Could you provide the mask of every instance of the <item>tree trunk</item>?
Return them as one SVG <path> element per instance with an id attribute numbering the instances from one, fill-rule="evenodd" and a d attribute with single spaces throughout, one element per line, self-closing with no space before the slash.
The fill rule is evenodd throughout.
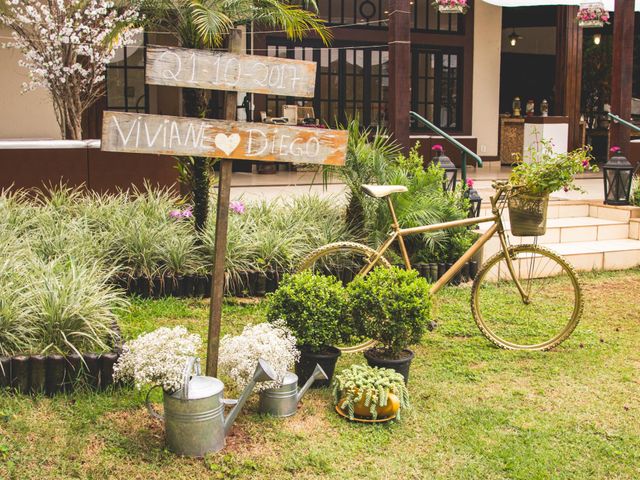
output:
<path id="1" fill-rule="evenodd" d="M 195 222 L 195 226 L 198 231 L 203 231 L 206 227 L 208 214 L 210 181 L 208 165 L 208 158 L 196 157 L 193 162 L 189 162 L 191 170 L 191 182 L 194 218 Z M 201 118 L 205 117 L 207 109 L 207 102 L 204 90 L 197 89 L 183 88 L 183 106 L 185 115 L 189 117 L 194 117 Z"/>

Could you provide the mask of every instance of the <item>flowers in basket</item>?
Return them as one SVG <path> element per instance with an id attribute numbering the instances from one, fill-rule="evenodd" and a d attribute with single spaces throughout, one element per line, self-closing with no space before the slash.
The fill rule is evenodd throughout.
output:
<path id="1" fill-rule="evenodd" d="M 266 360 L 276 373 L 279 382 L 261 382 L 256 386 L 255 391 L 261 391 L 279 386 L 285 375 L 293 366 L 299 358 L 300 354 L 296 347 L 296 339 L 285 325 L 284 321 L 280 320 L 272 323 L 267 322 L 254 325 L 246 325 L 241 334 L 236 336 L 227 335 L 222 338 L 220 346 L 219 363 L 220 370 L 229 376 L 234 382 L 238 389 L 243 389 L 251 380 L 259 358 Z"/>
<path id="2" fill-rule="evenodd" d="M 464 13 L 468 10 L 469 6 L 468 0 L 433 0 L 432 5 L 436 8 L 442 13 Z"/>
<path id="3" fill-rule="evenodd" d="M 577 15 L 577 19 L 580 25 L 584 27 L 599 27 L 606 23 L 609 24 L 609 14 L 602 3 L 596 3 L 586 4 L 580 7 Z"/>
<path id="4" fill-rule="evenodd" d="M 200 336 L 193 334 L 189 334 L 185 327 L 179 326 L 171 328 L 163 327 L 143 335 L 125 344 L 121 355 L 114 367 L 114 379 L 119 380 L 132 380 L 138 389 L 148 385 L 159 385 L 168 393 L 176 392 L 182 388 L 184 370 L 189 359 L 197 356 L 198 352 L 202 345 Z"/>

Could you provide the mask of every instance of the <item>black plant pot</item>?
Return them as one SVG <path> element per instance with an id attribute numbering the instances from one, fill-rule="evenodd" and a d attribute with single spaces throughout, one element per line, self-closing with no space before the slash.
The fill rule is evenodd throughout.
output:
<path id="1" fill-rule="evenodd" d="M 182 293 L 183 277 L 182 275 L 177 275 L 173 277 L 172 276 L 171 291 L 171 295 L 178 298 L 182 297 Z"/>
<path id="2" fill-rule="evenodd" d="M 86 366 L 86 381 L 91 387 L 96 388 L 99 386 L 100 375 L 99 356 L 96 354 L 91 353 L 83 354 L 83 359 Z"/>
<path id="3" fill-rule="evenodd" d="M 380 349 L 375 348 L 364 351 L 364 355 L 370 367 L 389 368 L 403 375 L 406 384 L 407 382 L 408 384 L 410 365 L 415 355 L 413 351 L 406 349 L 402 351 L 402 357 L 398 359 L 390 359 L 384 357 L 384 351 Z"/>
<path id="4" fill-rule="evenodd" d="M 266 278 L 265 273 L 261 272 L 256 272 L 256 275 L 254 287 L 254 295 L 258 297 L 264 297 L 266 294 Z"/>
<path id="5" fill-rule="evenodd" d="M 62 388 L 64 382 L 66 361 L 64 357 L 60 355 L 54 354 L 46 357 L 46 375 L 45 388 L 47 395 L 52 396 L 59 392 Z"/>
<path id="6" fill-rule="evenodd" d="M 444 263 L 438 263 L 437 266 L 437 278 L 438 280 L 443 276 L 446 271 L 446 264 Z"/>
<path id="7" fill-rule="evenodd" d="M 469 280 L 469 262 L 466 262 L 463 266 L 461 270 L 461 272 L 462 282 L 468 282 Z"/>
<path id="8" fill-rule="evenodd" d="M 430 279 L 431 282 L 436 282 L 438 278 L 438 267 L 437 263 L 429 263 Z"/>
<path id="9" fill-rule="evenodd" d="M 151 297 L 155 299 L 161 298 L 163 295 L 164 285 L 163 276 L 156 275 L 150 280 L 151 286 Z"/>
<path id="10" fill-rule="evenodd" d="M 46 381 L 46 357 L 42 355 L 32 355 L 30 361 L 31 375 L 30 393 L 35 394 L 41 393 L 45 391 Z"/>
<path id="11" fill-rule="evenodd" d="M 277 288 L 278 281 L 277 277 L 278 273 L 274 270 L 269 270 L 266 272 L 265 283 L 265 292 L 268 293 L 274 292 Z"/>
<path id="12" fill-rule="evenodd" d="M 209 274 L 203 277 L 204 285 L 204 292 L 203 297 L 206 298 L 210 298 L 211 294 L 212 284 L 212 275 Z"/>
<path id="13" fill-rule="evenodd" d="M 298 377 L 298 385 L 301 386 L 310 378 L 317 364 L 321 366 L 328 378 L 327 380 L 317 380 L 312 386 L 312 388 L 328 387 L 332 379 L 337 361 L 341 354 L 340 350 L 332 346 L 326 347 L 320 352 L 312 352 L 308 347 L 302 346 L 300 348 L 301 355 L 300 359 L 296 365 L 295 372 Z"/>
<path id="14" fill-rule="evenodd" d="M 200 275 L 196 275 L 198 276 L 194 276 L 194 296 L 199 298 L 203 298 L 206 286 L 205 285 L 206 280 L 204 276 Z"/>
<path id="15" fill-rule="evenodd" d="M 475 280 L 478 270 L 478 262 L 476 261 L 470 261 L 469 264 L 469 276 L 472 281 Z"/>
<path id="16" fill-rule="evenodd" d="M 6 388 L 10 386 L 11 372 L 11 364 L 10 357 L 0 357 L 0 390 Z"/>
<path id="17" fill-rule="evenodd" d="M 145 298 L 149 298 L 150 296 L 151 287 L 150 282 L 148 277 L 144 276 L 137 277 L 135 291 L 140 297 Z"/>
<path id="18" fill-rule="evenodd" d="M 27 356 L 19 355 L 11 358 L 11 387 L 16 391 L 20 393 L 28 393 L 30 384 L 29 371 L 29 363 L 30 358 Z"/>
<path id="19" fill-rule="evenodd" d="M 104 389 L 113 384 L 113 367 L 117 360 L 118 356 L 116 353 L 106 353 L 100 356 L 101 376 L 101 388 Z"/>
<path id="20" fill-rule="evenodd" d="M 193 296 L 195 279 L 193 275 L 185 275 L 183 278 L 183 282 L 182 297 L 189 297 Z"/>
<path id="21" fill-rule="evenodd" d="M 81 370 L 82 364 L 82 360 L 79 355 L 74 353 L 69 355 L 65 358 L 66 362 L 65 369 L 65 377 L 64 384 L 63 388 L 65 392 L 71 392 L 77 380 Z"/>

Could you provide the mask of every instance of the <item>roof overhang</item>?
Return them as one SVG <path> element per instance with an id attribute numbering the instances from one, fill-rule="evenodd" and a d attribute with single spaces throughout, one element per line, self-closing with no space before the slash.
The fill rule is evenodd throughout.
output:
<path id="1" fill-rule="evenodd" d="M 562 5 L 579 5 L 582 3 L 587 3 L 589 2 L 578 0 L 482 0 L 487 3 L 504 7 L 520 7 L 539 6 Z M 606 8 L 610 11 L 614 11 L 615 0 L 602 0 Z M 640 0 L 635 0 L 635 10 L 640 12 Z"/>

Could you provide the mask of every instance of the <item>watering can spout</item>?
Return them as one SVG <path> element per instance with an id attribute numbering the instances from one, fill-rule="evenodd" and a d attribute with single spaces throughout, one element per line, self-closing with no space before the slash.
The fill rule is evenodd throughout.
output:
<path id="1" fill-rule="evenodd" d="M 251 380 L 245 388 L 237 402 L 233 408 L 229 413 L 224 420 L 224 430 L 225 436 L 228 434 L 239 413 L 242 409 L 244 404 L 252 392 L 258 382 L 269 381 L 277 381 L 277 375 L 269 364 L 264 359 L 259 359 L 258 364 Z"/>
<path id="2" fill-rule="evenodd" d="M 317 380 L 327 380 L 328 377 L 320 365 L 316 363 L 316 366 L 312 374 L 299 391 L 297 395 L 297 402 L 299 402 L 313 383 Z"/>

